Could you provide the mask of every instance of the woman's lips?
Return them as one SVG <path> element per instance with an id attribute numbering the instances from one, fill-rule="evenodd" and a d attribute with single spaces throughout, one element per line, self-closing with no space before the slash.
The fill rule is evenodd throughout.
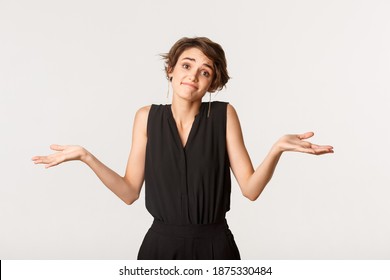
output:
<path id="1" fill-rule="evenodd" d="M 186 85 L 196 89 L 198 89 L 198 87 L 193 84 L 189 83 L 182 82 L 181 84 L 184 85 Z"/>

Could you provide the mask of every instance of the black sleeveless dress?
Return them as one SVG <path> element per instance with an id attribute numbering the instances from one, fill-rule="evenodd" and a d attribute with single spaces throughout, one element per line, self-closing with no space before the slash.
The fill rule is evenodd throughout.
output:
<path id="1" fill-rule="evenodd" d="M 226 145 L 226 124 L 227 102 L 212 102 L 209 118 L 207 117 L 208 103 L 202 103 L 199 112 L 195 118 L 186 143 L 183 147 L 171 109 L 171 105 L 152 105 L 149 112 L 147 127 L 147 139 L 145 170 L 145 192 L 146 208 L 155 219 L 145 237 L 138 253 L 138 259 L 240 259 L 240 255 L 232 234 L 226 222 L 225 215 L 230 208 L 230 196 L 231 188 L 230 167 Z"/>

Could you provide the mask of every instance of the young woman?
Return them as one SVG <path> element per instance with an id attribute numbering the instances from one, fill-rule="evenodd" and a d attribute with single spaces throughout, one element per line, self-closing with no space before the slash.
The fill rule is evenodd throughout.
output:
<path id="1" fill-rule="evenodd" d="M 172 105 L 153 105 L 140 108 L 135 115 L 132 144 L 125 175 L 122 177 L 103 164 L 92 154 L 81 146 L 72 146 L 50 145 L 51 149 L 58 152 L 47 156 L 36 156 L 32 158 L 35 164 L 45 164 L 46 169 L 71 160 L 80 160 L 88 165 L 108 188 L 127 204 L 131 204 L 138 199 L 142 186 L 145 180 L 145 190 L 146 208 L 155 219 L 145 237 L 138 254 L 138 259 L 240 259 L 240 254 L 225 218 L 226 212 L 230 209 L 231 169 L 241 189 L 243 195 L 252 201 L 257 199 L 271 178 L 282 152 L 293 151 L 319 155 L 333 152 L 333 147 L 313 144 L 305 140 L 315 135 L 311 132 L 300 134 L 283 136 L 275 143 L 262 163 L 255 171 L 245 147 L 238 117 L 233 106 L 224 102 L 201 102 L 207 92 L 211 93 L 223 88 L 229 79 L 224 51 L 220 45 L 204 37 L 179 39 L 165 56 L 167 78 L 173 89 Z"/>

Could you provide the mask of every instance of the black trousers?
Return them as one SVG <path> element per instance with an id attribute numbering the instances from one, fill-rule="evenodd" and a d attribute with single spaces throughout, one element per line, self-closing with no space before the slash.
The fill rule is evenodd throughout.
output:
<path id="1" fill-rule="evenodd" d="M 221 222 L 213 224 L 205 224 L 173 225 L 166 224 L 160 221 L 154 220 L 143 241 L 140 248 L 137 259 L 140 260 L 171 260 L 175 259 L 188 260 L 240 260 L 240 254 L 231 232 L 225 220 Z"/>

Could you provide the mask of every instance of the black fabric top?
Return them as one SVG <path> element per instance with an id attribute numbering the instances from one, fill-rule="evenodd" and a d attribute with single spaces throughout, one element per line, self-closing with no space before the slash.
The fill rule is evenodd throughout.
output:
<path id="1" fill-rule="evenodd" d="M 146 208 L 154 218 L 165 223 L 178 225 L 189 224 L 208 224 L 222 221 L 225 217 L 226 212 L 230 209 L 230 196 L 231 188 L 230 165 L 226 145 L 226 124 L 227 102 L 212 102 L 210 116 L 207 118 L 208 102 L 201 104 L 199 113 L 195 117 L 185 147 L 183 147 L 171 109 L 171 105 L 152 105 L 149 112 L 147 127 L 147 139 L 145 170 L 145 190 Z"/>

